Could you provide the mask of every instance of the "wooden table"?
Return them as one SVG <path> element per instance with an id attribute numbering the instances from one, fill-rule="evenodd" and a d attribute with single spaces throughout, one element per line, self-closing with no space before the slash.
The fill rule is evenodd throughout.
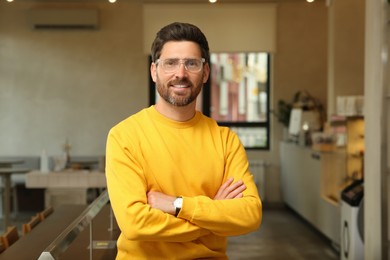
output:
<path id="1" fill-rule="evenodd" d="M 15 164 L 20 164 L 25 162 L 23 160 L 15 159 L 0 159 L 0 168 L 10 168 Z"/>
<path id="2" fill-rule="evenodd" d="M 8 178 L 6 173 L 4 173 L 1 175 L 5 191 L 4 192 L 2 212 L 6 223 L 4 223 L 4 227 L 6 228 L 9 222 L 9 217 L 7 220 L 5 216 L 6 215 L 9 216 L 9 213 L 5 215 L 5 212 L 4 208 L 8 207 L 9 209 L 10 197 L 10 191 L 11 185 L 10 180 L 6 180 Z M 0 168 L 7 168 L 7 169 L 11 168 L 16 164 L 20 164 L 24 163 L 24 160 L 18 159 L 0 159 Z"/>
<path id="3" fill-rule="evenodd" d="M 106 180 L 104 172 L 84 170 L 63 170 L 65 171 L 43 173 L 39 171 L 32 171 L 26 174 L 26 187 L 31 188 L 99 188 L 106 187 Z"/>
<path id="4" fill-rule="evenodd" d="M 26 173 L 30 171 L 30 169 L 20 168 L 0 168 L 0 175 L 2 179 L 4 187 L 3 208 L 3 216 L 4 222 L 3 220 L 4 229 L 2 230 L 6 230 L 6 229 L 10 224 L 10 207 L 11 179 L 11 175 L 14 174 L 18 173 L 18 174 L 22 173 Z"/>
<path id="5" fill-rule="evenodd" d="M 26 235 L 21 237 L 18 241 L 0 255 L 0 260 L 7 260 L 12 259 L 25 260 L 38 259 L 44 250 L 88 207 L 84 205 L 62 205 L 54 209 L 54 212 L 43 221 L 36 226 L 31 232 Z M 64 260 L 92 259 L 97 260 L 106 260 L 115 259 L 117 251 L 116 247 L 109 249 L 92 249 L 93 258 L 89 258 L 90 252 L 89 248 L 90 240 L 90 231 L 88 226 L 75 239 L 61 257 Z M 93 241 L 111 241 L 116 242 L 120 232 L 114 220 L 114 228 L 110 231 L 110 206 L 108 203 L 96 216 L 92 222 L 92 234 Z"/>
<path id="6" fill-rule="evenodd" d="M 104 172 L 84 170 L 65 170 L 60 172 L 53 172 L 43 173 L 39 171 L 32 171 L 26 174 L 26 188 L 45 188 L 45 206 L 56 206 L 56 203 L 68 203 L 87 204 L 87 189 L 92 188 L 106 188 L 106 180 Z"/>

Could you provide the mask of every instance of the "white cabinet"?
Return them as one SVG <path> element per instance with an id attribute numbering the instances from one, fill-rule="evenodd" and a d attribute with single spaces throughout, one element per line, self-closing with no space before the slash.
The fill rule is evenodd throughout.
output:
<path id="1" fill-rule="evenodd" d="M 299 146 L 295 144 L 282 142 L 280 145 L 281 166 L 282 194 L 284 202 L 295 211 L 310 223 L 334 243 L 340 245 L 340 206 L 326 202 L 321 195 L 321 153 L 316 152 L 309 148 Z"/>

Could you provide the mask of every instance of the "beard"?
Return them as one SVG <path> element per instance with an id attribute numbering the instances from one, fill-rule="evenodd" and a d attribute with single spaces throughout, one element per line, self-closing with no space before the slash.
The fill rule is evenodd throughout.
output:
<path id="1" fill-rule="evenodd" d="M 157 77 L 156 85 L 158 93 L 159 93 L 160 97 L 170 104 L 176 106 L 181 107 L 186 106 L 190 104 L 195 101 L 201 90 L 204 83 L 199 82 L 195 85 L 187 79 L 184 79 L 168 81 L 166 84 L 162 83 L 159 79 L 159 77 Z M 188 94 L 182 95 L 175 93 L 171 85 L 187 85 L 186 90 L 190 90 Z"/>

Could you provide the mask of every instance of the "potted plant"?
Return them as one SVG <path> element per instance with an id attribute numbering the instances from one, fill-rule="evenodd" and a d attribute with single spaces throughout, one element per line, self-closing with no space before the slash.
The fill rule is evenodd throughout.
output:
<path id="1" fill-rule="evenodd" d="M 277 111 L 274 111 L 274 115 L 277 117 L 278 121 L 278 122 L 282 123 L 284 127 L 288 128 L 289 126 L 291 110 L 292 110 L 292 104 L 289 103 L 283 100 L 279 100 L 277 106 Z"/>

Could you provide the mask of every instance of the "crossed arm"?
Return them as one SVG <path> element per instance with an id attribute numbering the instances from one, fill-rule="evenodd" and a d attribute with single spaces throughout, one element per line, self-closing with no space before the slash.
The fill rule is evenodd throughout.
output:
<path id="1" fill-rule="evenodd" d="M 218 187 L 205 187 L 209 195 L 201 194 L 189 197 L 181 190 L 182 194 L 160 192 L 159 185 L 147 182 L 143 166 L 144 159 L 119 145 L 123 141 L 117 140 L 117 136 L 110 135 L 107 146 L 108 147 L 106 168 L 107 182 L 112 206 L 123 235 L 127 240 L 146 241 L 160 241 L 179 242 L 192 241 L 198 238 L 211 233 L 220 236 L 240 235 L 257 229 L 261 222 L 261 204 L 253 178 L 248 170 L 245 151 L 239 144 L 236 137 L 237 147 L 228 150 L 233 151 L 224 156 L 225 160 L 220 169 L 214 166 L 213 171 L 224 171 L 223 176 L 231 177 Z M 175 213 L 173 202 L 179 194 L 183 196 L 183 206 L 178 218 L 174 217 Z M 215 178 L 209 183 L 217 183 L 219 178 Z M 214 177 L 204 175 L 203 180 Z M 153 169 L 147 169 L 149 174 L 153 174 Z M 167 188 L 163 190 L 171 191 L 176 189 Z M 149 162 L 148 164 L 157 165 L 158 163 Z M 215 195 L 210 191 L 215 189 Z M 164 177 L 160 181 L 164 184 Z M 230 165 L 225 169 L 224 165 Z M 171 183 L 167 182 L 168 188 Z"/>
<path id="2" fill-rule="evenodd" d="M 246 187 L 242 180 L 235 182 L 233 178 L 229 178 L 225 183 L 221 185 L 221 186 L 212 200 L 223 200 L 228 199 L 243 198 L 243 191 L 245 191 Z M 149 205 L 153 208 L 158 209 L 168 214 L 175 215 L 175 210 L 173 206 L 173 202 L 177 197 L 167 195 L 163 193 L 155 191 L 149 191 L 147 194 L 147 200 Z"/>

